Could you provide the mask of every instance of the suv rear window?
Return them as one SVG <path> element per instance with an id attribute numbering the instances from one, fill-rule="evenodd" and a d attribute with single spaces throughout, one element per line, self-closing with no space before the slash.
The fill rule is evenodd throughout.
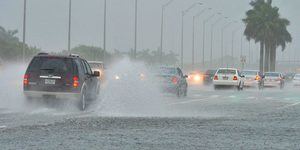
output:
<path id="1" fill-rule="evenodd" d="M 228 69 L 219 69 L 217 73 L 218 74 L 236 74 L 236 70 Z"/>
<path id="2" fill-rule="evenodd" d="M 64 74 L 72 72 L 72 62 L 70 58 L 51 57 L 35 57 L 29 66 L 28 71 L 31 72 L 39 72 L 40 75 L 45 74 L 60 75 L 64 75 Z"/>

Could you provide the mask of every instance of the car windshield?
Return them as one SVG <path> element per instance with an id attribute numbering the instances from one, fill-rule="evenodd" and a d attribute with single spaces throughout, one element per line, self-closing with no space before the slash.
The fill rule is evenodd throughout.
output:
<path id="1" fill-rule="evenodd" d="M 245 75 L 257 75 L 259 73 L 256 71 L 244 71 L 240 74 Z"/>
<path id="2" fill-rule="evenodd" d="M 236 74 L 236 70 L 230 69 L 219 69 L 217 73 L 218 74 Z"/>
<path id="3" fill-rule="evenodd" d="M 281 74 L 277 73 L 273 72 L 275 73 L 265 73 L 265 76 L 268 77 L 279 77 L 279 75 Z"/>

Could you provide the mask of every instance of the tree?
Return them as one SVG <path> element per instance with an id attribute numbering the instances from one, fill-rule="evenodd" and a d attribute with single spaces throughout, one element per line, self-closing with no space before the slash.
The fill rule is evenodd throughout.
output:
<path id="1" fill-rule="evenodd" d="M 16 36 L 16 34 L 19 32 L 16 30 L 6 30 L 2 27 L 0 25 L 0 56 L 4 61 L 17 60 L 22 60 L 19 58 L 22 58 L 22 44 Z M 33 56 L 39 52 L 41 50 L 35 47 L 31 47 L 26 44 L 25 45 L 25 55 L 27 59 L 31 58 Z"/>
<path id="2" fill-rule="evenodd" d="M 291 36 L 286 27 L 289 25 L 289 20 L 282 18 L 280 18 L 279 9 L 278 7 L 272 7 L 272 0 L 256 0 L 249 3 L 253 8 L 246 12 L 246 18 L 242 20 L 246 24 L 246 28 L 244 34 L 247 38 L 249 40 L 253 39 L 256 42 L 260 42 L 260 71 L 275 71 L 276 57 L 276 50 L 278 46 L 281 46 L 283 51 L 287 42 L 291 42 L 292 40 Z M 264 56 L 265 53 L 265 58 Z"/>

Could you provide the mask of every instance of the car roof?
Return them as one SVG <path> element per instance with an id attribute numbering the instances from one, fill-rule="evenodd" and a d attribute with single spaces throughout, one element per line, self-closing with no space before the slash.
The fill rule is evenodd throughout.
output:
<path id="1" fill-rule="evenodd" d="M 61 58 L 81 58 L 79 56 L 75 55 L 62 55 L 50 54 L 44 53 L 40 53 L 37 55 L 33 57 L 46 57 Z"/>
<path id="2" fill-rule="evenodd" d="M 249 71 L 254 72 L 259 72 L 259 70 L 243 70 L 244 73 L 244 71 L 248 71 L 251 72 Z"/>
<path id="3" fill-rule="evenodd" d="M 217 70 L 237 70 L 239 69 L 233 68 L 220 68 Z"/>
<path id="4" fill-rule="evenodd" d="M 88 63 L 92 63 L 103 64 L 103 62 L 101 61 L 88 61 Z"/>

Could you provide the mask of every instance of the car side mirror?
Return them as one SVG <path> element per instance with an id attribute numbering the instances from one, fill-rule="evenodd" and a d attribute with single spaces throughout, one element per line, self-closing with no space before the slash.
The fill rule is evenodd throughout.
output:
<path id="1" fill-rule="evenodd" d="M 187 78 L 188 78 L 188 75 L 185 75 L 182 77 Z"/>
<path id="2" fill-rule="evenodd" d="M 98 71 L 94 71 L 93 74 L 94 77 L 100 77 L 100 72 Z"/>

